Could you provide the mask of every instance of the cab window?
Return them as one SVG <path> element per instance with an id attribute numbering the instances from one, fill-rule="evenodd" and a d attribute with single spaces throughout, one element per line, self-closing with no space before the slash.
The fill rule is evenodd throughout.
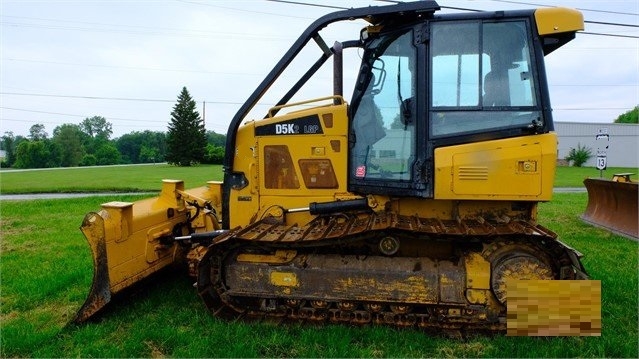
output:
<path id="1" fill-rule="evenodd" d="M 536 92 L 531 69 L 531 58 L 525 21 L 495 22 L 453 22 L 433 23 L 432 28 L 431 56 L 431 137 L 442 137 L 477 132 L 483 132 L 506 128 L 527 126 L 540 121 L 540 112 L 537 106 Z M 449 34 L 457 34 L 453 38 Z"/>

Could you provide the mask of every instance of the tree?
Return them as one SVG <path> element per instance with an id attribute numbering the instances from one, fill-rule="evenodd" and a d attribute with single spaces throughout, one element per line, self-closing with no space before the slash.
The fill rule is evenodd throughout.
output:
<path id="1" fill-rule="evenodd" d="M 16 152 L 16 160 L 14 166 L 17 168 L 45 168 L 48 164 L 50 154 L 44 141 L 23 141 L 18 146 Z"/>
<path id="2" fill-rule="evenodd" d="M 79 125 L 81 130 L 90 137 L 95 139 L 100 138 L 105 140 L 109 140 L 112 133 L 112 124 L 108 122 L 104 117 L 100 116 L 94 116 L 89 118 L 85 118 Z"/>
<path id="3" fill-rule="evenodd" d="M 97 163 L 97 159 L 95 155 L 91 154 L 85 154 L 82 159 L 80 163 L 80 166 L 95 166 Z"/>
<path id="4" fill-rule="evenodd" d="M 95 153 L 95 157 L 97 161 L 97 165 L 111 165 L 119 163 L 121 157 L 119 152 L 113 144 L 109 143 L 104 143 L 97 149 Z"/>
<path id="5" fill-rule="evenodd" d="M 48 135 L 45 130 L 45 126 L 42 124 L 35 124 L 30 127 L 29 134 L 29 138 L 34 141 L 36 141 L 45 140 L 48 136 Z"/>
<path id="6" fill-rule="evenodd" d="M 112 126 L 103 116 L 94 116 L 89 118 L 85 118 L 79 125 L 80 130 L 84 133 L 84 146 L 87 153 L 94 154 L 100 147 L 108 142 L 112 133 Z"/>
<path id="7" fill-rule="evenodd" d="M 5 150 L 5 158 L 2 164 L 2 167 L 10 167 L 14 164 L 15 160 L 15 151 L 17 146 L 16 143 L 16 139 L 12 131 L 7 131 L 0 139 L 0 149 Z"/>
<path id="8" fill-rule="evenodd" d="M 224 152 L 224 147 L 212 145 L 213 144 L 207 144 L 205 157 L 204 159 L 205 163 L 214 164 L 222 164 L 224 159 L 225 151 Z"/>
<path id="9" fill-rule="evenodd" d="M 226 144 L 226 136 L 222 134 L 219 134 L 214 131 L 208 131 L 206 132 L 207 138 L 207 142 L 212 145 L 222 147 L 224 148 Z"/>
<path id="10" fill-rule="evenodd" d="M 85 151 L 82 143 L 83 141 L 83 133 L 78 125 L 72 124 L 64 124 L 54 129 L 52 138 L 53 142 L 60 146 L 61 156 L 60 166 L 64 167 L 74 167 L 79 165 L 84 155 Z"/>
<path id="11" fill-rule="evenodd" d="M 204 162 L 210 164 L 222 164 L 224 159 L 226 142 L 226 136 L 212 131 L 207 131 L 207 144 L 205 153 Z"/>
<path id="12" fill-rule="evenodd" d="M 45 166 L 49 168 L 56 167 L 60 167 L 62 162 L 63 151 L 61 146 L 57 143 L 48 139 L 43 141 L 45 145 L 46 153 L 48 153 L 48 157 Z"/>
<path id="13" fill-rule="evenodd" d="M 171 121 L 168 127 L 166 159 L 168 163 L 183 166 L 189 166 L 194 163 L 198 163 L 203 161 L 207 144 L 206 131 L 203 122 L 200 117 L 199 113 L 195 110 L 196 104 L 184 86 L 171 113 Z"/>
<path id="14" fill-rule="evenodd" d="M 157 162 L 163 161 L 166 153 L 166 135 L 162 132 L 155 132 L 146 130 L 142 132 L 135 131 L 122 136 L 115 141 L 117 147 L 122 156 L 122 162 L 127 163 L 134 163 Z"/>
<path id="15" fill-rule="evenodd" d="M 639 122 L 639 106 L 635 106 L 633 109 L 626 112 L 618 117 L 614 122 L 617 123 L 623 123 L 638 124 Z"/>
<path id="16" fill-rule="evenodd" d="M 122 161 L 125 163 L 140 163 L 139 157 L 143 141 L 142 136 L 140 132 L 135 131 L 130 133 L 125 134 L 115 140 L 116 145 L 122 157 Z"/>
<path id="17" fill-rule="evenodd" d="M 147 145 L 142 145 L 141 149 L 140 150 L 139 158 L 141 163 L 149 163 L 153 162 L 153 163 L 157 162 L 159 156 L 158 151 L 156 148 L 152 148 L 145 146 Z"/>

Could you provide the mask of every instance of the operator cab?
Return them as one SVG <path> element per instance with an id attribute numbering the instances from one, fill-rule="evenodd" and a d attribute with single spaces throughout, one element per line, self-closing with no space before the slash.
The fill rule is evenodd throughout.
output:
<path id="1" fill-rule="evenodd" d="M 351 149 L 349 163 L 349 190 L 353 192 L 433 198 L 434 151 L 436 147 L 542 133 L 552 130 L 550 113 L 541 110 L 549 107 L 547 94 L 539 90 L 546 88 L 543 63 L 536 58 L 544 56 L 540 45 L 537 49 L 532 38 L 534 19 L 532 11 L 513 13 L 489 13 L 482 17 L 470 19 L 457 15 L 442 15 L 407 26 L 363 32 L 363 58 L 351 103 L 349 143 Z"/>

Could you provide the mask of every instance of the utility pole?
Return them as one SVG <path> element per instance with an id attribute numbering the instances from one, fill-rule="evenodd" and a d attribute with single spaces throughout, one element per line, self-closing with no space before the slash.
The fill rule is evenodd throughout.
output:
<path id="1" fill-rule="evenodd" d="M 207 102 L 203 101 L 203 116 L 202 114 L 203 125 L 205 125 L 206 124 L 205 119 L 206 107 L 206 103 Z"/>

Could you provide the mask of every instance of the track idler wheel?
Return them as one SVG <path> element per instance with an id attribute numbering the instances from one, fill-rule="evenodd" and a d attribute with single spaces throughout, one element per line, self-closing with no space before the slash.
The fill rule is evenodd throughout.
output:
<path id="1" fill-rule="evenodd" d="M 497 299 L 500 303 L 505 305 L 507 297 L 506 284 L 509 280 L 549 280 L 554 279 L 552 267 L 546 262 L 535 255 L 516 249 L 501 256 L 493 266 L 490 284 Z"/>

